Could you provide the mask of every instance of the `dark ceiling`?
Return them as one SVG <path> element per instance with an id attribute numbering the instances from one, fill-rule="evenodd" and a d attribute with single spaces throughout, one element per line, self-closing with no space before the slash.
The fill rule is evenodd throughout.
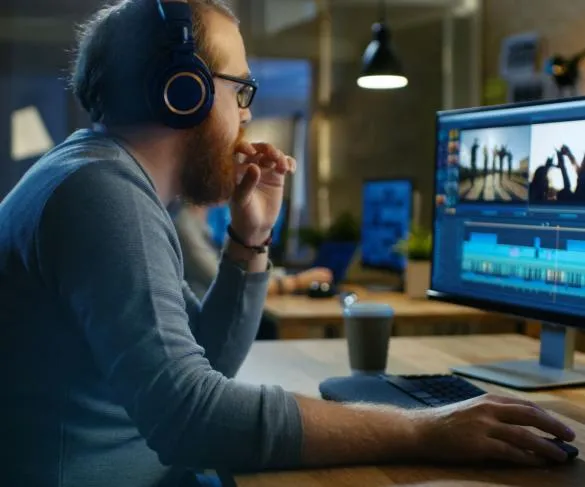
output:
<path id="1" fill-rule="evenodd" d="M 0 0 L 0 72 L 35 72 L 59 69 L 65 70 L 71 55 L 67 53 L 74 47 L 74 26 L 107 2 L 103 0 Z M 242 29 L 246 36 L 250 55 L 260 57 L 281 57 L 317 60 L 319 51 L 318 46 L 319 28 L 316 20 L 292 27 L 280 33 L 269 42 L 254 30 L 246 26 L 247 12 L 261 10 L 264 0 L 238 0 L 242 19 Z M 369 30 L 371 23 L 378 20 L 378 10 L 374 2 L 353 3 L 331 0 L 334 23 L 334 55 L 346 59 L 356 59 L 370 37 Z M 396 28 L 405 27 L 411 22 L 425 21 L 425 16 L 438 14 L 439 9 L 410 7 L 402 3 L 388 9 L 388 15 L 391 26 Z M 358 36 L 346 34 L 360 32 Z"/>
<path id="2" fill-rule="evenodd" d="M 97 6 L 104 4 L 106 2 L 93 0 L 2 0 L 0 3 L 0 16 L 4 17 L 15 16 L 22 17 L 26 16 L 35 17 L 76 17 L 83 16 L 95 10 Z"/>

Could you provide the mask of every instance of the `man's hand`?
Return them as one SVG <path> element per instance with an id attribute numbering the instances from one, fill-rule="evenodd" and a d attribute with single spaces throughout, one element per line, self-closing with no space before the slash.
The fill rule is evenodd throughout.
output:
<path id="1" fill-rule="evenodd" d="M 468 465 L 499 461 L 520 465 L 539 466 L 548 462 L 561 463 L 567 461 L 566 453 L 531 431 L 530 426 L 548 435 L 567 441 L 574 440 L 574 433 L 561 423 L 534 404 L 517 399 L 486 395 L 471 400 L 436 409 L 408 410 L 387 406 L 366 405 L 358 404 L 348 406 L 301 397 L 297 397 L 303 419 L 304 433 L 302 460 L 304 465 L 319 466 L 358 464 L 365 465 L 402 462 L 462 464 Z"/>
<path id="2" fill-rule="evenodd" d="M 426 460 L 463 463 L 489 461 L 498 461 L 533 466 L 545 465 L 547 461 L 564 462 L 567 458 L 566 453 L 526 427 L 531 427 L 565 441 L 572 441 L 575 435 L 567 427 L 534 404 L 527 401 L 490 395 L 480 397 L 446 407 L 421 411 L 415 421 L 416 434 L 422 455 Z"/>
<path id="3" fill-rule="evenodd" d="M 231 201 L 232 226 L 237 235 L 249 246 L 260 246 L 267 240 L 279 214 L 281 208 L 286 174 L 296 171 L 296 161 L 291 157 L 287 156 L 269 144 L 243 142 L 236 149 L 236 153 L 244 156 L 244 162 L 238 166 L 238 184 Z"/>
<path id="4" fill-rule="evenodd" d="M 296 290 L 304 290 L 309 288 L 312 283 L 316 281 L 321 282 L 331 283 L 333 279 L 333 275 L 330 269 L 318 267 L 316 268 L 312 268 L 305 271 L 299 273 L 295 276 L 296 284 Z"/>

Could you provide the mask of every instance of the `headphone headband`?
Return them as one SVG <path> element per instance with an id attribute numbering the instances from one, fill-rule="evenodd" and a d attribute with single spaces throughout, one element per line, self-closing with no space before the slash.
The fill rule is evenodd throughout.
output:
<path id="1" fill-rule="evenodd" d="M 192 14 L 191 9 L 187 1 L 179 0 L 156 0 L 159 13 L 165 23 L 168 48 L 169 52 L 163 59 L 160 65 L 154 71 L 154 75 L 149 87 L 149 97 L 151 109 L 154 113 L 155 117 L 164 124 L 173 128 L 187 128 L 196 126 L 204 120 L 212 109 L 214 98 L 214 86 L 211 72 L 205 63 L 196 53 L 193 35 Z"/>
<path id="2" fill-rule="evenodd" d="M 191 10 L 189 5 L 186 1 L 174 0 L 170 1 L 166 0 L 156 0 L 161 17 L 166 24 L 169 32 L 173 39 L 174 43 L 181 44 L 194 48 L 194 44 L 191 17 Z"/>

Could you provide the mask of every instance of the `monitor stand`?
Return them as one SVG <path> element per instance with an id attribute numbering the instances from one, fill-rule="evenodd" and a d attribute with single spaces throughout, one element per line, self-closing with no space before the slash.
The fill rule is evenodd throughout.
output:
<path id="1" fill-rule="evenodd" d="M 453 373 L 515 389 L 527 391 L 585 385 L 585 367 L 573 368 L 576 330 L 555 324 L 544 323 L 541 332 L 540 356 L 538 361 L 532 360 L 503 362 L 474 366 L 469 366 L 452 368 Z"/>

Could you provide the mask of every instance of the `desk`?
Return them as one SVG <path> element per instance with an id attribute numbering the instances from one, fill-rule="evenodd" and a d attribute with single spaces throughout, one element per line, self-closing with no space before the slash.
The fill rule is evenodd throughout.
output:
<path id="1" fill-rule="evenodd" d="M 381 467 L 347 468 L 238 476 L 236 480 L 238 487 L 388 487 L 393 486 L 424 487 L 485 487 L 489 486 L 564 487 L 583 487 L 585 483 L 585 389 L 574 389 L 526 394 L 478 383 L 484 390 L 527 398 L 558 414 L 578 434 L 575 444 L 581 451 L 580 459 L 570 465 L 544 469 L 505 468 L 500 469 L 416 467 L 399 466 Z M 318 396 L 318 383 L 328 377 L 349 374 L 346 345 L 343 340 L 308 340 L 300 341 L 256 342 L 239 375 L 239 379 L 255 384 L 278 383 L 290 390 L 312 396 Z M 397 373 L 447 373 L 450 366 L 502 360 L 534 358 L 538 355 L 539 341 L 520 335 L 477 335 L 456 337 L 422 337 L 418 338 L 396 337 L 391 339 L 388 370 Z M 585 365 L 585 354 L 578 354 L 575 361 Z"/>
<path id="2" fill-rule="evenodd" d="M 478 333 L 484 332 L 495 333 L 507 333 L 517 331 L 518 321 L 506 316 L 457 305 L 424 299 L 413 299 L 402 293 L 392 292 L 371 292 L 362 287 L 347 285 L 348 289 L 357 293 L 359 300 L 386 303 L 394 307 L 395 315 L 393 335 L 413 334 L 417 335 L 436 334 Z M 265 314 L 277 323 L 279 338 L 290 339 L 322 338 L 327 335 L 326 330 L 333 336 L 343 336 L 342 318 L 341 309 L 338 298 L 313 299 L 299 295 L 269 296 L 266 301 Z"/>

